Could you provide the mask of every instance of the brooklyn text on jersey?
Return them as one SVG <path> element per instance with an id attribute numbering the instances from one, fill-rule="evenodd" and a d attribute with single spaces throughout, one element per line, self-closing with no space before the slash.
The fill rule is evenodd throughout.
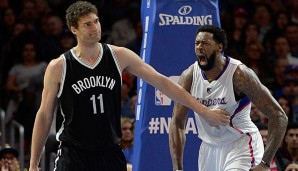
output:
<path id="1" fill-rule="evenodd" d="M 79 94 L 83 91 L 90 88 L 97 87 L 106 87 L 112 90 L 114 86 L 116 81 L 113 79 L 109 77 L 105 76 L 90 76 L 89 78 L 85 78 L 81 80 L 79 80 L 74 84 L 72 84 L 72 88 L 76 91 L 77 94 Z"/>

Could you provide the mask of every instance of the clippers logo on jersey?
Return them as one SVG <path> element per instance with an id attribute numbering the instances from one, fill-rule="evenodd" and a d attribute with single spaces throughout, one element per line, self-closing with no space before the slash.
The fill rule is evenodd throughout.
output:
<path id="1" fill-rule="evenodd" d="M 160 13 L 159 16 L 160 21 L 159 22 L 159 26 L 163 26 L 178 25 L 196 25 L 200 26 L 201 25 L 205 25 L 209 24 L 212 25 L 212 15 L 193 16 L 185 16 L 191 13 L 192 9 L 192 7 L 190 6 L 183 6 L 179 8 L 178 13 L 181 15 L 175 15 Z"/>
<path id="2" fill-rule="evenodd" d="M 227 104 L 227 102 L 226 97 L 222 97 L 224 98 L 209 99 L 207 99 L 197 98 L 198 101 L 207 107 L 212 106 L 218 105 L 221 104 Z"/>
<path id="3" fill-rule="evenodd" d="M 211 93 L 211 88 L 207 88 L 207 93 L 211 94 L 209 93 Z"/>

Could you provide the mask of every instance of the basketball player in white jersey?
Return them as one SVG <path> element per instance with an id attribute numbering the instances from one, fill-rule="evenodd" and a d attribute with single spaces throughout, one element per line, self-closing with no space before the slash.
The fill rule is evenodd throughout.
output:
<path id="1" fill-rule="evenodd" d="M 51 61 L 46 70 L 42 95 L 42 102 L 36 116 L 33 132 L 30 165 L 30 171 L 37 171 L 42 151 L 49 133 L 54 114 L 55 104 L 56 97 L 58 99 L 61 113 L 64 119 L 61 127 L 57 135 L 57 139 L 60 143 L 59 149 L 55 163 L 55 171 L 126 171 L 126 163 L 123 152 L 119 145 L 121 137 L 120 114 L 120 105 L 122 78 L 122 71 L 125 69 L 135 75 L 140 77 L 150 84 L 154 85 L 158 89 L 174 100 L 189 107 L 202 115 L 212 125 L 226 125 L 229 121 L 229 115 L 227 111 L 216 109 L 209 109 L 197 101 L 186 91 L 183 88 L 155 70 L 147 64 L 137 55 L 129 49 L 115 46 L 99 42 L 101 38 L 101 27 L 96 7 L 87 1 L 77 1 L 66 10 L 66 19 L 67 25 L 70 30 L 76 37 L 77 41 L 77 45 L 57 58 Z"/>
<path id="2" fill-rule="evenodd" d="M 200 148 L 198 165 L 200 171 L 246 171 L 250 170 L 257 171 L 269 171 L 269 165 L 282 141 L 287 125 L 287 117 L 282 109 L 264 85 L 263 86 L 254 72 L 239 61 L 222 55 L 227 45 L 227 39 L 224 30 L 212 25 L 206 25 L 199 28 L 196 35 L 195 44 L 195 51 L 197 58 L 196 62 L 183 72 L 179 80 L 179 84 L 192 94 L 201 103 L 211 109 L 224 109 L 230 113 L 230 121 L 228 125 L 224 126 L 211 126 L 207 121 L 195 112 L 196 123 L 199 131 L 198 135 L 202 142 Z M 185 144 L 185 130 L 184 125 L 187 118 L 188 108 L 176 102 L 173 111 L 173 117 L 170 124 L 170 132 L 169 136 L 170 142 L 170 148 L 174 171 L 183 170 L 183 152 Z M 250 118 L 251 101 L 269 118 L 268 142 L 265 151 L 262 140 L 257 128 Z"/>

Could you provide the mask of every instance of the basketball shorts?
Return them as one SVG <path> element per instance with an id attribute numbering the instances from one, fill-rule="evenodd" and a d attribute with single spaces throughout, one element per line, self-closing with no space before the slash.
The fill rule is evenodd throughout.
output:
<path id="1" fill-rule="evenodd" d="M 121 148 L 119 145 L 117 145 L 113 147 L 106 150 L 100 151 L 88 151 L 72 148 L 74 147 L 66 146 L 61 146 L 58 151 L 56 160 L 55 161 L 55 166 L 54 171 L 127 171 L 126 166 L 126 160 Z"/>
<path id="2" fill-rule="evenodd" d="M 199 171 L 248 171 L 252 167 L 260 163 L 263 156 L 264 151 L 264 147 L 263 143 L 262 138 L 259 132 L 249 133 L 245 134 L 240 138 L 232 142 L 232 143 L 219 146 L 209 144 L 202 142 L 199 153 L 199 160 L 198 165 Z"/>

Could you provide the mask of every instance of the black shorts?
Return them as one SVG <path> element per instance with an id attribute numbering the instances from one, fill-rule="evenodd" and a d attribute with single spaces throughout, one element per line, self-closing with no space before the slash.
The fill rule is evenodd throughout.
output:
<path id="1" fill-rule="evenodd" d="M 126 166 L 126 160 L 121 148 L 118 144 L 114 147 L 103 151 L 90 151 L 80 150 L 67 146 L 63 146 L 58 150 L 58 154 L 56 159 L 55 162 L 55 167 L 54 171 L 127 171 Z"/>

